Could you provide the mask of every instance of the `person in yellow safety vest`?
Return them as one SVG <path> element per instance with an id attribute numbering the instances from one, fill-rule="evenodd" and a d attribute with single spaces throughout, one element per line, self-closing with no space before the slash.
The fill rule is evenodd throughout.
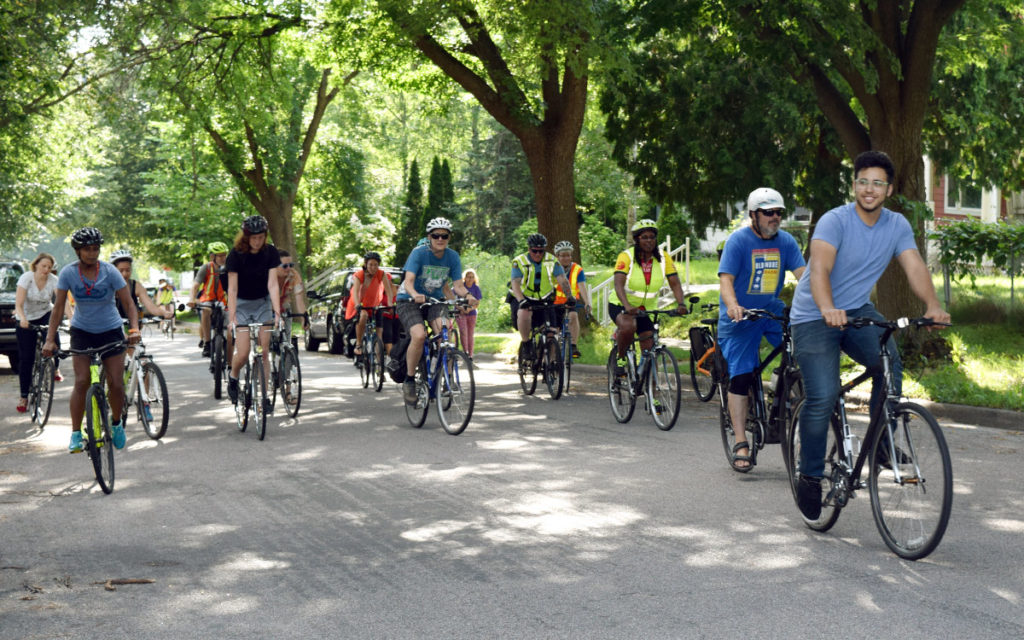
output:
<path id="1" fill-rule="evenodd" d="M 194 280 L 188 305 L 193 308 L 197 301 L 204 302 L 211 302 L 218 301 L 227 305 L 226 291 L 220 276 L 223 269 L 228 251 L 227 245 L 219 241 L 208 244 L 209 262 L 200 268 Z M 205 308 L 201 310 L 200 323 L 200 346 L 203 350 L 203 357 L 210 357 L 210 320 L 212 312 L 209 308 Z"/>
<path id="2" fill-rule="evenodd" d="M 578 358 L 582 357 L 577 347 L 580 331 L 579 314 L 581 310 L 589 315 L 591 311 L 591 300 L 582 266 L 572 261 L 574 247 L 570 241 L 557 242 L 554 248 L 555 257 L 565 272 L 571 288 L 570 293 L 576 300 L 576 305 L 569 313 L 569 327 L 572 338 L 572 358 Z M 567 302 L 567 297 L 559 285 L 556 290 L 555 304 L 559 304 Z"/>
<path id="3" fill-rule="evenodd" d="M 530 304 L 553 300 L 555 293 L 555 283 L 563 287 L 563 291 L 572 291 L 562 267 L 547 250 L 547 238 L 538 232 L 529 236 L 528 241 L 529 251 L 514 258 L 512 262 L 511 275 L 512 294 L 519 303 L 517 323 L 522 342 L 520 351 L 526 359 L 533 360 L 532 344 L 529 340 L 531 327 L 544 325 L 544 315 L 534 316 Z M 567 304 L 575 307 L 575 299 L 570 295 Z"/>
<path id="4" fill-rule="evenodd" d="M 635 245 L 619 254 L 614 271 L 614 288 L 620 304 L 609 303 L 609 315 L 617 325 L 617 352 L 616 375 L 625 375 L 626 353 L 632 342 L 634 334 L 640 331 L 641 349 L 649 349 L 652 345 L 653 322 L 647 317 L 637 317 L 638 310 L 656 309 L 660 288 L 668 284 L 678 305 L 678 313 L 682 315 L 687 313 L 683 291 L 671 256 L 661 254 L 658 248 L 658 228 L 655 220 L 643 219 L 636 222 L 631 230 Z"/>

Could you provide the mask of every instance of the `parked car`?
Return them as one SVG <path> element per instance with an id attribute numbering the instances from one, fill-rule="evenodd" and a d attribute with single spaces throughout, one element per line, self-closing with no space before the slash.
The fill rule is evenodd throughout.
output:
<path id="1" fill-rule="evenodd" d="M 12 369 L 16 371 L 18 367 L 18 351 L 16 333 L 15 302 L 17 281 L 25 270 L 24 266 L 18 262 L 12 261 L 0 261 L 0 352 L 8 357 Z"/>
<path id="2" fill-rule="evenodd" d="M 317 351 L 321 343 L 326 342 L 328 352 L 334 354 L 344 353 L 347 357 L 352 357 L 355 344 L 355 334 L 354 323 L 345 323 L 345 308 L 353 280 L 352 275 L 358 268 L 333 268 L 320 274 L 310 281 L 312 286 L 307 288 L 309 327 L 305 332 L 304 344 L 307 351 Z M 397 285 L 401 275 L 402 269 L 390 267 L 382 268 Z"/>

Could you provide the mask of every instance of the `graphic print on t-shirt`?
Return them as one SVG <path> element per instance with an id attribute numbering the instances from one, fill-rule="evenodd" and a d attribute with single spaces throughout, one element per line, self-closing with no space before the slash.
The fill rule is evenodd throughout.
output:
<path id="1" fill-rule="evenodd" d="M 431 291 L 441 288 L 449 277 L 449 267 L 445 265 L 422 265 L 420 275 L 422 279 L 424 289 Z"/>
<path id="2" fill-rule="evenodd" d="M 779 284 L 781 261 L 779 248 L 768 248 L 766 249 L 756 249 L 751 252 L 752 265 L 750 282 L 747 293 L 752 295 L 765 294 L 770 295 L 774 294 Z"/>

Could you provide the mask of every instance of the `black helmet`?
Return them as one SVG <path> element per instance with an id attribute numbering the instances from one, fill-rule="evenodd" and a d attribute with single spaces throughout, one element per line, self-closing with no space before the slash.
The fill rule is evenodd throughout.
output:
<path id="1" fill-rule="evenodd" d="M 85 246 L 94 245 L 102 245 L 103 239 L 101 232 L 96 227 L 84 227 L 74 232 L 71 238 L 71 244 L 74 250 L 78 250 Z"/>
<path id="2" fill-rule="evenodd" d="M 381 258 L 379 253 L 372 251 L 365 253 L 364 257 L 364 264 L 371 260 L 375 260 L 379 263 L 381 262 Z"/>
<path id="3" fill-rule="evenodd" d="M 242 224 L 242 231 L 246 234 L 251 235 L 265 233 L 268 228 L 268 222 L 262 215 L 253 215 L 245 219 Z"/>
<path id="4" fill-rule="evenodd" d="M 546 247 L 548 243 L 547 239 L 544 235 L 539 233 L 535 233 L 528 237 L 528 246 L 531 248 L 542 248 Z"/>

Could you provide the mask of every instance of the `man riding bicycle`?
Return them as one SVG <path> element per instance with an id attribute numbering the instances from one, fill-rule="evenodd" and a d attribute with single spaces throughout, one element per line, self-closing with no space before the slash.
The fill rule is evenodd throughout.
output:
<path id="1" fill-rule="evenodd" d="M 546 251 L 547 239 L 543 234 L 536 233 L 529 236 L 528 241 L 529 251 L 513 258 L 511 270 L 511 284 L 512 294 L 518 302 L 517 327 L 521 336 L 521 342 L 528 358 L 533 358 L 533 345 L 530 339 L 531 329 L 543 325 L 546 318 L 542 315 L 534 316 L 530 304 L 552 301 L 555 297 L 556 282 L 565 292 L 570 292 L 566 299 L 567 306 L 575 307 L 576 301 L 562 265 L 551 254 Z M 554 313 L 548 315 L 554 325 Z"/>
<path id="2" fill-rule="evenodd" d="M 661 254 L 658 248 L 658 225 L 653 219 L 641 219 L 634 224 L 631 231 L 635 244 L 619 254 L 615 266 L 613 281 L 616 294 L 620 304 L 608 303 L 609 315 L 617 325 L 616 340 L 617 349 L 616 374 L 624 377 L 627 364 L 626 353 L 632 343 L 634 335 L 639 332 L 642 349 L 649 349 L 652 345 L 653 324 L 648 317 L 638 317 L 638 311 L 656 308 L 660 290 L 667 282 L 678 305 L 678 311 L 681 315 L 687 313 L 684 296 L 674 263 L 670 256 Z"/>
<path id="3" fill-rule="evenodd" d="M 744 320 L 746 308 L 761 308 L 781 316 L 785 306 L 778 296 L 784 285 L 786 271 L 791 271 L 799 280 L 806 266 L 798 244 L 789 233 L 779 228 L 786 209 L 781 194 L 771 188 L 758 188 L 749 194 L 746 207 L 751 223 L 731 234 L 725 244 L 719 266 L 720 291 L 718 337 L 731 379 L 728 394 L 728 407 L 735 437 L 733 453 L 734 466 L 745 471 L 752 465 L 744 427 L 748 410 L 748 393 L 753 381 L 752 376 L 760 361 L 759 348 L 763 336 L 775 347 L 782 341 L 782 329 L 775 320 L 768 318 Z"/>
<path id="4" fill-rule="evenodd" d="M 577 347 L 580 331 L 579 312 L 590 314 L 591 310 L 590 294 L 586 282 L 586 277 L 581 265 L 572 261 L 574 247 L 570 241 L 559 241 L 554 248 L 554 254 L 558 262 L 562 267 L 570 286 L 569 296 L 568 297 L 559 284 L 556 288 L 555 304 L 567 303 L 570 296 L 576 300 L 576 305 L 569 308 L 569 327 L 572 341 L 571 350 L 573 358 L 580 358 L 581 354 Z"/>
<path id="5" fill-rule="evenodd" d="M 200 267 L 193 284 L 188 305 L 193 308 L 197 302 L 219 302 L 227 306 L 227 293 L 221 277 L 228 251 L 227 245 L 219 240 L 208 245 L 209 262 Z M 200 345 L 203 350 L 203 357 L 210 357 L 210 320 L 212 312 L 211 308 L 202 308 L 200 315 Z"/>

